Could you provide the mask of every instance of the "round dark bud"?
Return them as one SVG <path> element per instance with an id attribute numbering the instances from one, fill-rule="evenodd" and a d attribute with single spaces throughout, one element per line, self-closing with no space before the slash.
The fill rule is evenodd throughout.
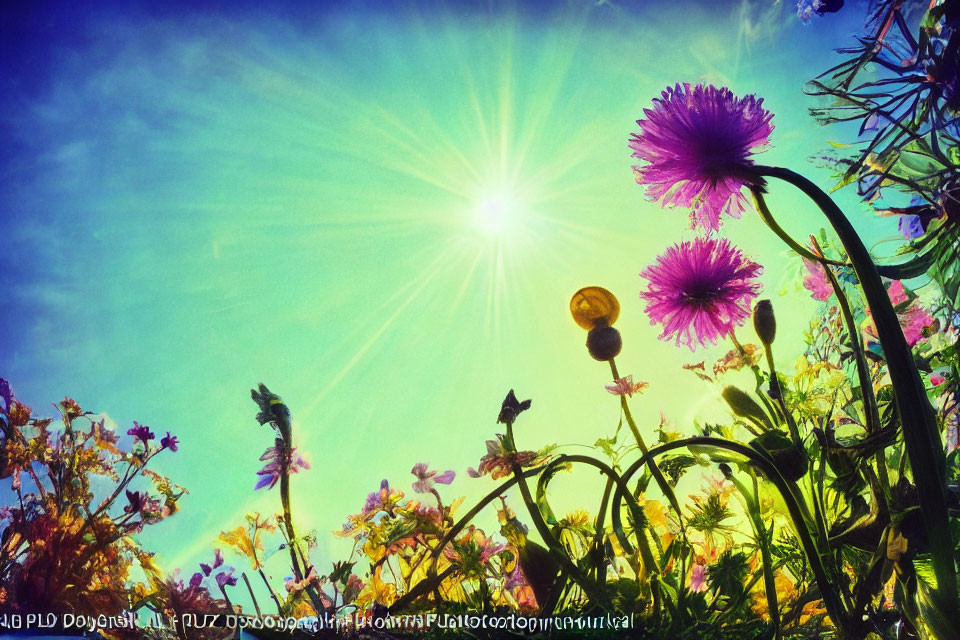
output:
<path id="1" fill-rule="evenodd" d="M 608 361 L 615 357 L 620 353 L 622 346 L 622 341 L 621 336 L 618 330 L 609 326 L 596 326 L 588 332 L 586 345 L 591 356 L 598 361 Z"/>
<path id="2" fill-rule="evenodd" d="M 773 343 L 776 335 L 776 322 L 771 301 L 766 299 L 757 302 L 753 315 L 754 326 L 757 334 L 764 345 L 768 346 Z"/>

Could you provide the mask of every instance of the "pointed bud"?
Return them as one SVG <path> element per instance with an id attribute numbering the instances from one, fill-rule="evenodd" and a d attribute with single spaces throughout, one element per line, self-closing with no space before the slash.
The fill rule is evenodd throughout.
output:
<path id="1" fill-rule="evenodd" d="M 730 407 L 733 413 L 740 417 L 749 418 L 753 418 L 760 421 L 769 426 L 772 426 L 767 415 L 757 402 L 752 399 L 749 395 L 737 387 L 731 386 L 727 386 L 723 390 L 721 395 Z"/>
<path id="2" fill-rule="evenodd" d="M 776 335 L 776 321 L 771 301 L 768 299 L 764 299 L 757 302 L 753 314 L 753 318 L 755 330 L 762 343 L 767 346 L 773 343 Z"/>

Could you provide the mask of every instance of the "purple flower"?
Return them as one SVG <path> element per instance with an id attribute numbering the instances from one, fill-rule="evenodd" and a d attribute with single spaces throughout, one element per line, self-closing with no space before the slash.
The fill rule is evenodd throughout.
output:
<path id="1" fill-rule="evenodd" d="M 201 584 L 203 580 L 203 577 L 201 573 L 198 572 L 193 574 L 189 582 L 189 586 L 192 588 L 198 588 Z"/>
<path id="2" fill-rule="evenodd" d="M 176 452 L 178 449 L 178 437 L 174 435 L 171 435 L 168 430 L 165 437 L 161 439 L 160 444 L 163 449 L 169 448 L 172 452 Z"/>
<path id="3" fill-rule="evenodd" d="M 449 470 L 439 475 L 437 471 L 428 471 L 428 467 L 427 463 L 417 463 L 410 472 L 419 479 L 412 485 L 415 492 L 420 493 L 427 493 L 433 490 L 434 483 L 445 484 L 451 484 L 456 474 L 453 470 Z"/>
<path id="4" fill-rule="evenodd" d="M 5 411 L 9 410 L 15 397 L 9 383 L 6 379 L 0 378 L 0 396 L 4 401 L 4 409 Z"/>
<path id="5" fill-rule="evenodd" d="M 132 491 L 126 490 L 126 494 L 129 504 L 124 507 L 124 512 L 128 514 L 134 514 L 143 510 L 148 503 L 148 496 L 144 493 L 137 491 Z"/>
<path id="6" fill-rule="evenodd" d="M 204 575 L 205 576 L 209 577 L 213 570 L 221 566 L 224 561 L 222 553 L 220 549 L 215 549 L 214 556 L 214 560 L 212 566 L 205 563 L 200 563 L 200 567 Z"/>
<path id="7" fill-rule="evenodd" d="M 260 458 L 261 461 L 270 461 L 256 474 L 262 477 L 256 485 L 255 490 L 265 487 L 272 489 L 283 475 L 288 475 L 311 468 L 309 464 L 298 454 L 295 448 L 287 450 L 282 440 L 277 439 L 276 446 L 268 448 Z"/>
<path id="8" fill-rule="evenodd" d="M 383 479 L 380 484 L 379 490 L 369 493 L 361 512 L 361 515 L 366 516 L 370 514 L 381 510 L 390 511 L 403 497 L 403 492 L 399 490 L 390 488 L 389 483 L 387 479 Z"/>
<path id="9" fill-rule="evenodd" d="M 149 427 L 145 425 L 141 425 L 136 421 L 134 421 L 134 427 L 128 430 L 126 434 L 133 436 L 137 440 L 142 441 L 145 446 L 148 445 L 148 440 L 155 438 L 155 434 L 151 431 Z"/>
<path id="10" fill-rule="evenodd" d="M 668 340 L 676 337 L 676 345 L 684 344 L 693 350 L 695 341 L 705 345 L 725 336 L 750 316 L 750 301 L 759 294 L 760 285 L 755 279 L 762 271 L 762 267 L 743 256 L 741 252 L 725 239 L 698 238 L 692 242 L 677 243 L 656 259 L 657 263 L 646 268 L 640 275 L 649 281 L 649 288 L 639 296 L 647 302 L 645 311 L 653 324 L 661 323 L 664 327 L 659 339 Z"/>
<path id="11" fill-rule="evenodd" d="M 729 89 L 699 84 L 694 87 L 686 84 L 666 88 L 651 109 L 644 109 L 645 119 L 637 120 L 642 132 L 633 134 L 628 146 L 634 150 L 633 155 L 649 164 L 633 167 L 637 182 L 647 186 L 647 196 L 665 206 L 692 207 L 692 227 L 700 226 L 709 232 L 719 230 L 721 213 L 739 218 L 744 208 L 744 200 L 740 192 L 743 186 L 760 183 L 762 179 L 752 173 L 752 149 L 766 147 L 773 129 L 771 113 L 762 108 L 762 100 L 750 95 L 738 100 Z"/>
<path id="12" fill-rule="evenodd" d="M 234 571 L 234 567 L 228 567 L 226 570 L 216 575 L 215 581 L 222 590 L 226 586 L 235 586 L 238 582 L 237 578 L 233 575 Z"/>
<path id="13" fill-rule="evenodd" d="M 907 239 L 914 239 L 923 236 L 925 232 L 923 220 L 920 215 L 902 215 L 898 223 L 898 229 L 903 236 Z"/>

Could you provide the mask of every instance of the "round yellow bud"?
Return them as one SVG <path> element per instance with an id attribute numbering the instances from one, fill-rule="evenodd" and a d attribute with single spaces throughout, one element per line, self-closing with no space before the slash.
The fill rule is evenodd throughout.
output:
<path id="1" fill-rule="evenodd" d="M 580 327 L 588 331 L 598 326 L 612 326 L 619 316 L 620 306 L 616 297 L 610 292 L 602 287 L 590 286 L 581 289 L 574 294 L 570 302 L 570 310 L 574 320 Z"/>

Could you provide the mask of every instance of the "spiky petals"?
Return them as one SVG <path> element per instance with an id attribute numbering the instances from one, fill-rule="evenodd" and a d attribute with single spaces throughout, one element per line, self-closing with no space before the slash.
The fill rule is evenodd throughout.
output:
<path id="1" fill-rule="evenodd" d="M 686 83 L 666 88 L 650 109 L 644 109 L 645 119 L 637 120 L 642 132 L 633 134 L 629 143 L 635 157 L 649 164 L 633 167 L 637 182 L 646 185 L 647 196 L 665 206 L 692 207 L 691 220 L 694 228 L 699 226 L 708 232 L 719 230 L 721 214 L 740 217 L 745 205 L 741 190 L 744 185 L 759 183 L 761 179 L 752 175 L 751 154 L 766 147 L 773 129 L 771 113 L 762 107 L 763 100 L 753 95 L 737 98 L 729 89 L 699 84 L 693 87 Z"/>
<path id="2" fill-rule="evenodd" d="M 715 343 L 749 318 L 751 302 L 759 294 L 760 286 L 756 279 L 762 272 L 762 267 L 743 256 L 742 252 L 725 239 L 698 238 L 693 241 L 673 245 L 657 258 L 657 263 L 644 269 L 640 276 L 649 281 L 649 287 L 639 295 L 646 303 L 645 311 L 653 324 L 660 324 L 664 327 L 659 339 L 668 340 L 675 339 L 677 345 L 683 344 L 693 350 L 695 341 L 700 344 Z"/>

